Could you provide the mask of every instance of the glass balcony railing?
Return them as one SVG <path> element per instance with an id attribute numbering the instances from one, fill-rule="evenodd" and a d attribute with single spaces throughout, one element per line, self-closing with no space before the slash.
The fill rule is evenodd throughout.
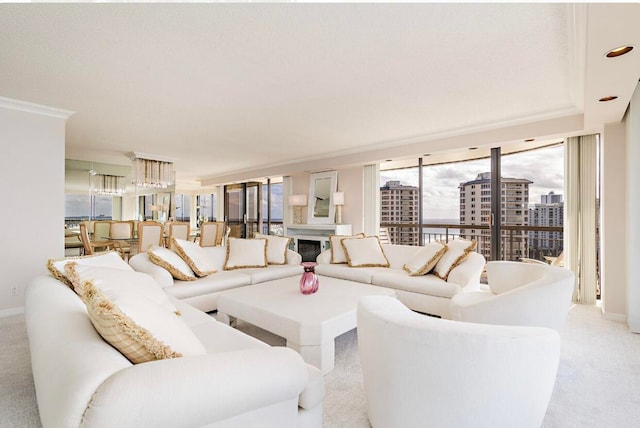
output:
<path id="1" fill-rule="evenodd" d="M 557 257 L 563 250 L 563 227 L 529 226 L 517 226 L 501 225 L 501 252 L 500 259 L 518 261 L 522 258 L 530 258 L 544 261 L 546 257 Z M 482 254 L 489 261 L 491 256 L 491 246 L 490 227 L 486 225 L 454 224 L 440 224 L 431 223 L 422 225 L 422 235 L 424 243 L 435 241 L 447 242 L 452 239 L 460 237 L 471 240 L 476 240 L 478 244 L 476 251 Z M 418 226 L 413 224 L 381 223 L 380 226 L 388 229 L 391 243 L 399 244 L 418 245 Z"/>

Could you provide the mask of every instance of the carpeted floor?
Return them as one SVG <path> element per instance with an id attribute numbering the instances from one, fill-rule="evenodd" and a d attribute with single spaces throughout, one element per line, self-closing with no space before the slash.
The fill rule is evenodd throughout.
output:
<path id="1" fill-rule="evenodd" d="M 640 335 L 630 333 L 624 324 L 603 319 L 598 308 L 590 306 L 575 306 L 570 312 L 568 321 L 562 333 L 563 342 L 561 359 L 555 389 L 543 424 L 543 428 L 600 427 L 630 428 L 639 426 L 640 412 Z M 24 320 L 22 316 L 0 317 L 0 427 L 40 427 L 35 399 Z M 336 339 L 336 368 L 325 377 L 327 393 L 324 404 L 324 427 L 370 427 L 366 415 L 366 406 L 357 350 L 357 335 L 355 329 Z M 240 324 L 238 328 L 275 346 L 284 346 L 284 340 L 249 324 Z"/>

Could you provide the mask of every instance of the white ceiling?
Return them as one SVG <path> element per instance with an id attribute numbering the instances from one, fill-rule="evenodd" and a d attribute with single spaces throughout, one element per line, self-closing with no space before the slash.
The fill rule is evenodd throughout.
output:
<path id="1" fill-rule="evenodd" d="M 458 151 L 467 147 L 510 144 L 534 137 L 540 140 L 600 129 L 603 123 L 620 121 L 640 75 L 640 5 L 636 4 L 316 4 L 0 4 L 0 96 L 75 111 L 67 123 L 66 158 L 127 165 L 130 151 L 149 153 L 174 160 L 178 180 L 182 186 L 254 178 L 416 156 L 426 153 Z M 637 47 L 629 55 L 614 59 L 603 58 L 607 50 L 629 42 Z M 618 100 L 605 104 L 596 101 L 605 95 L 618 95 Z"/>

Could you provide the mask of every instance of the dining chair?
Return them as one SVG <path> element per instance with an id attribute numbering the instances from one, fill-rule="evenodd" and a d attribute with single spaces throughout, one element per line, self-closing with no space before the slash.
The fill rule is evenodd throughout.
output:
<path id="1" fill-rule="evenodd" d="M 165 237 L 167 243 L 170 243 L 172 237 L 183 240 L 188 240 L 190 233 L 190 224 L 187 222 L 169 222 L 168 233 Z M 170 244 L 165 246 L 170 247 Z"/>
<path id="2" fill-rule="evenodd" d="M 93 235 L 92 239 L 95 241 L 108 240 L 110 235 L 110 225 L 113 221 L 107 220 L 93 221 Z"/>
<path id="3" fill-rule="evenodd" d="M 163 225 L 154 221 L 143 221 L 138 224 L 138 252 L 145 252 L 153 245 L 161 246 L 163 237 Z"/>
<path id="4" fill-rule="evenodd" d="M 109 235 L 110 239 L 114 241 L 115 248 L 121 255 L 126 261 L 131 254 L 131 245 L 130 241 L 133 237 L 133 224 L 129 221 L 115 221 L 110 223 L 110 228 Z"/>
<path id="5" fill-rule="evenodd" d="M 98 248 L 102 249 L 115 250 L 115 244 L 111 241 L 90 241 L 89 236 L 87 225 L 81 222 L 79 226 L 80 228 L 80 239 L 83 245 L 85 255 L 93 255 L 101 253 L 106 251 L 97 251 Z"/>
<path id="6" fill-rule="evenodd" d="M 205 222 L 200 225 L 200 246 L 203 247 L 217 246 L 221 246 L 224 238 L 225 224 L 224 222 Z"/>

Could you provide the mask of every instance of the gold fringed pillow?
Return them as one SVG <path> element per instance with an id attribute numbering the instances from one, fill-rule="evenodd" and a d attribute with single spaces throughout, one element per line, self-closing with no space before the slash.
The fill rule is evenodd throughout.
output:
<path id="1" fill-rule="evenodd" d="M 166 248 L 158 246 L 151 246 L 147 252 L 148 257 L 151 262 L 162 267 L 171 273 L 171 274 L 175 279 L 187 281 L 192 281 L 197 279 L 195 275 L 187 263 L 177 254 Z"/>
<path id="2" fill-rule="evenodd" d="M 65 271 L 69 279 L 72 283 L 75 291 L 84 302 L 87 284 L 89 284 L 103 293 L 110 293 L 124 291 L 131 293 L 137 293 L 149 299 L 154 303 L 164 307 L 171 312 L 177 313 L 177 309 L 169 298 L 167 294 L 150 274 L 139 272 L 115 269 L 107 267 L 79 265 L 78 263 L 72 261 L 65 265 Z"/>
<path id="3" fill-rule="evenodd" d="M 268 235 L 256 234 L 255 238 L 263 239 L 267 239 L 267 260 L 268 264 L 275 264 L 279 265 L 286 264 L 286 256 L 289 245 L 291 238 L 279 236 L 272 235 Z"/>
<path id="4" fill-rule="evenodd" d="M 340 240 L 346 256 L 349 267 L 389 267 L 390 265 L 385 255 L 377 236 L 371 236 L 359 238 L 345 238 Z"/>
<path id="5" fill-rule="evenodd" d="M 224 267 L 225 270 L 231 270 L 243 268 L 260 268 L 268 266 L 267 257 L 267 239 L 251 239 L 229 238 L 227 242 L 227 248 L 226 259 Z"/>
<path id="6" fill-rule="evenodd" d="M 198 277 L 203 277 L 212 274 L 217 272 L 213 258 L 207 253 L 207 247 L 201 247 L 200 245 L 193 242 L 172 237 L 171 239 L 172 247 L 176 253 L 182 258 Z"/>
<path id="7" fill-rule="evenodd" d="M 433 269 L 442 256 L 447 250 L 446 246 L 440 242 L 434 241 L 425 245 L 416 252 L 408 262 L 403 265 L 403 269 L 408 272 L 412 276 L 420 276 L 425 275 Z"/>
<path id="8" fill-rule="evenodd" d="M 356 238 L 364 238 L 365 234 L 362 233 L 354 235 L 330 235 L 329 237 L 331 256 L 331 264 L 340 264 L 347 263 L 347 258 L 342 245 L 341 242 L 343 239 Z"/>
<path id="9" fill-rule="evenodd" d="M 449 273 L 466 259 L 471 251 L 475 250 L 477 244 L 475 240 L 470 241 L 460 238 L 449 241 L 446 245 L 447 250 L 438 262 L 433 270 L 435 275 L 443 280 L 447 280 Z"/>
<path id="10" fill-rule="evenodd" d="M 72 262 L 82 266 L 96 266 L 105 267 L 132 272 L 134 269 L 126 262 L 122 258 L 118 252 L 113 251 L 96 255 L 91 255 L 75 257 L 71 257 L 63 259 L 49 259 L 47 263 L 47 268 L 53 277 L 67 285 L 73 289 L 73 285 L 67 276 L 65 269 L 65 265 Z"/>
<path id="11" fill-rule="evenodd" d="M 206 350 L 200 341 L 179 316 L 136 292 L 128 292 L 121 290 L 104 293 L 88 282 L 85 288 L 85 297 L 88 316 L 97 332 L 110 344 L 119 351 L 134 364 L 163 359 L 206 354 Z"/>

